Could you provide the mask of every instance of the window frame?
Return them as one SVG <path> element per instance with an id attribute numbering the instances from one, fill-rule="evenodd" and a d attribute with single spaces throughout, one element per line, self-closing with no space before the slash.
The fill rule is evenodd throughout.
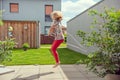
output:
<path id="1" fill-rule="evenodd" d="M 47 35 L 48 34 L 47 29 L 47 27 L 49 31 L 50 27 L 51 26 L 45 26 L 44 29 L 44 34 Z"/>
<path id="2" fill-rule="evenodd" d="M 51 6 L 52 7 L 52 11 L 50 12 L 53 12 L 53 5 L 45 5 L 45 22 L 52 22 L 52 20 L 49 13 L 49 15 L 46 14 L 46 6 Z M 50 19 L 48 21 L 46 18 L 46 17 Z"/>
<path id="3" fill-rule="evenodd" d="M 10 13 L 19 13 L 19 3 L 11 3 L 9 4 L 10 8 L 9 6 L 10 10 Z M 17 5 L 17 11 L 12 11 L 12 5 Z"/>

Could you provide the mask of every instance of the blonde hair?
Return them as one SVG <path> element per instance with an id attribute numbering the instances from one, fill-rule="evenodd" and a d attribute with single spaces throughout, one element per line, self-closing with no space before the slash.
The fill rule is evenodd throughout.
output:
<path id="1" fill-rule="evenodd" d="M 58 11 L 53 11 L 51 14 L 51 18 L 54 20 L 61 21 L 63 17 L 62 12 Z"/>

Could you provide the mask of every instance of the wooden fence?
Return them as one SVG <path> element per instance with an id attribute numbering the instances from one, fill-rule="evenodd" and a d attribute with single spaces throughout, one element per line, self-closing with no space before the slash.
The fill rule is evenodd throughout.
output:
<path id="1" fill-rule="evenodd" d="M 15 38 L 15 42 L 19 43 L 17 44 L 17 48 L 21 48 L 24 43 L 29 43 L 30 47 L 33 48 L 37 48 L 39 43 L 39 34 L 38 30 L 39 32 L 38 28 L 39 30 L 38 23 L 35 21 L 4 21 L 3 20 L 4 24 L 3 26 L 0 26 L 0 40 L 4 40 L 6 38 L 4 37 L 9 37 L 9 32 L 11 32 L 7 29 L 10 27 L 14 28 L 13 29 L 12 34 L 13 36 L 11 37 Z"/>
<path id="2" fill-rule="evenodd" d="M 54 37 L 42 34 L 41 35 L 41 44 L 52 44 L 54 40 Z"/>
<path id="3" fill-rule="evenodd" d="M 54 40 L 54 37 L 42 34 L 41 35 L 40 37 L 41 41 L 40 39 L 41 44 L 52 44 Z M 67 32 L 67 28 L 63 26 L 62 27 L 63 34 L 66 34 Z M 66 42 L 66 38 L 65 36 L 65 40 Z"/>

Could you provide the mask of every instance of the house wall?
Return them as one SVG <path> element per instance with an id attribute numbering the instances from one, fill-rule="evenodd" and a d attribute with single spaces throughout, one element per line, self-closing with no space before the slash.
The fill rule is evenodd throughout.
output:
<path id="1" fill-rule="evenodd" d="M 44 33 L 44 27 L 46 26 L 50 26 L 50 23 L 52 22 L 45 22 L 45 5 L 53 5 L 53 10 L 61 10 L 61 0 L 0 0 L 3 1 L 3 10 L 5 10 L 5 12 L 3 14 L 3 20 L 17 20 L 32 21 L 40 21 L 41 25 L 41 33 L 45 34 Z M 12 3 L 19 3 L 19 12 L 17 13 L 10 13 L 10 9 L 9 4 Z"/>
<path id="2" fill-rule="evenodd" d="M 74 50 L 78 52 L 80 52 L 84 54 L 88 54 L 90 52 L 94 51 L 96 48 L 93 47 L 87 48 L 84 46 L 80 44 L 80 39 L 77 35 L 76 37 L 76 32 L 79 30 L 83 30 L 87 32 L 91 31 L 90 30 L 89 26 L 90 26 L 92 21 L 92 17 L 88 15 L 88 10 L 92 9 L 99 10 L 97 11 L 102 12 L 104 8 L 105 7 L 109 8 L 113 7 L 117 9 L 120 9 L 120 0 L 103 0 L 99 2 L 98 3 L 87 10 L 78 15 L 67 22 L 67 34 L 68 32 L 67 41 L 67 47 L 70 49 Z"/>

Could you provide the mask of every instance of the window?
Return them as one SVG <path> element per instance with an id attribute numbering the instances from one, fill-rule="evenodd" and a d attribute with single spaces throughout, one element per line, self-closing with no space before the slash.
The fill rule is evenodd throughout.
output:
<path id="1" fill-rule="evenodd" d="M 50 15 L 53 10 L 53 5 L 45 5 L 45 21 L 50 22 L 52 21 Z"/>
<path id="2" fill-rule="evenodd" d="M 10 12 L 14 13 L 18 13 L 19 11 L 19 7 L 18 3 L 10 3 Z"/>
<path id="3" fill-rule="evenodd" d="M 45 26 L 45 34 L 49 34 L 48 33 L 50 26 Z"/>

